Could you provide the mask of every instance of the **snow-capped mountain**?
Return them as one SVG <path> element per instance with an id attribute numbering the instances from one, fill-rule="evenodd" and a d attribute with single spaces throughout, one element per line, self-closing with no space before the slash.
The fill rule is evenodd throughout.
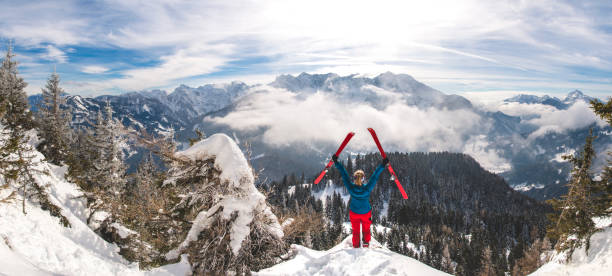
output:
<path id="1" fill-rule="evenodd" d="M 558 109 L 566 109 L 568 108 L 578 101 L 589 102 L 596 99 L 592 97 L 583 94 L 583 92 L 579 90 L 575 90 L 571 92 L 562 100 L 556 97 L 552 97 L 547 95 L 541 96 L 522 94 L 503 100 L 508 103 L 535 104 L 540 104 L 552 106 Z"/>
<path id="2" fill-rule="evenodd" d="M 565 153 L 578 150 L 584 143 L 584 138 L 590 126 L 599 137 L 595 142 L 596 151 L 602 152 L 612 145 L 612 141 L 608 133 L 612 130 L 596 119 L 585 102 L 594 99 L 577 90 L 569 93 L 564 99 L 548 96 L 519 95 L 505 100 L 494 110 L 480 108 L 462 96 L 445 94 L 418 81 L 408 75 L 387 72 L 374 77 L 354 75 L 320 74 L 280 75 L 271 84 L 250 86 L 240 82 L 217 85 L 210 84 L 195 88 L 180 86 L 171 93 L 159 90 L 128 93 L 117 96 L 103 96 L 92 98 L 68 96 L 68 105 L 74 110 L 75 122 L 83 123 L 83 117 L 93 118 L 98 109 L 108 100 L 113 107 L 115 115 L 126 125 L 139 129 L 144 128 L 151 133 L 166 134 L 173 128 L 180 143 L 195 136 L 194 130 L 198 128 L 208 134 L 222 132 L 250 144 L 254 165 L 257 170 L 265 169 L 261 175 L 274 180 L 291 173 L 311 175 L 320 170 L 320 165 L 337 146 L 334 137 L 344 135 L 346 131 L 378 126 L 388 150 L 399 151 L 450 151 L 470 154 L 486 168 L 503 175 L 512 186 L 539 199 L 554 197 L 564 191 L 570 168 L 559 156 Z M 355 153 L 375 150 L 367 136 L 358 135 L 348 148 Z M 35 102 L 39 96 L 31 96 L 30 101 Z M 544 187 L 554 187 L 551 191 Z"/>
<path id="3" fill-rule="evenodd" d="M 410 105 L 418 106 L 422 108 L 434 106 L 441 108 L 445 108 L 454 109 L 471 107 L 471 103 L 466 99 L 460 96 L 454 95 L 447 95 L 424 84 L 405 74 L 394 74 L 390 72 L 386 72 L 373 78 L 362 77 L 355 75 L 351 75 L 343 77 L 332 73 L 319 75 L 311 75 L 306 73 L 302 73 L 296 77 L 289 75 L 282 75 L 269 85 L 276 88 L 279 88 L 298 93 L 326 92 L 350 102 L 368 102 L 374 105 L 374 107 L 381 108 L 398 100 L 405 102 Z"/>
<path id="4" fill-rule="evenodd" d="M 184 117 L 191 118 L 221 109 L 229 105 L 237 98 L 243 95 L 250 87 L 244 83 L 240 82 L 231 82 L 233 83 L 218 85 L 212 85 L 210 84 L 194 88 L 183 85 L 176 88 L 172 93 L 168 94 L 162 91 L 148 92 L 139 92 L 142 96 L 154 98 L 167 105 L 172 111 L 184 114 Z"/>

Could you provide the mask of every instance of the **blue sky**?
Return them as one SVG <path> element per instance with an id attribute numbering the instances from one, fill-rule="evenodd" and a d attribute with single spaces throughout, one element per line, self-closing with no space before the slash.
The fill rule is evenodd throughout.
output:
<path id="1" fill-rule="evenodd" d="M 278 74 L 319 73 L 358 74 L 373 76 L 387 71 L 410 74 L 417 79 L 446 93 L 464 93 L 500 91 L 545 93 L 560 96 L 577 88 L 590 95 L 601 97 L 612 96 L 612 19 L 612 1 L 447 1 L 439 0 L 417 1 L 322 1 L 318 0 L 304 1 L 119 1 L 12 1 L 0 0 L 0 40 L 5 44 L 13 40 L 21 74 L 29 84 L 28 93 L 38 93 L 55 66 L 62 79 L 63 86 L 68 93 L 87 95 L 114 94 L 138 90 L 165 89 L 169 91 L 181 84 L 193 86 L 238 80 L 252 84 L 271 82 Z"/>

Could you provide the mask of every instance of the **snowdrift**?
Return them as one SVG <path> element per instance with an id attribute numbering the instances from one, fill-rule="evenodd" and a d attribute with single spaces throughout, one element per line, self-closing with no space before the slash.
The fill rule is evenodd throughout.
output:
<path id="1" fill-rule="evenodd" d="M 574 251 L 572 259 L 569 263 L 564 263 L 565 256 L 565 252 L 553 255 L 552 260 L 530 275 L 536 276 L 577 275 L 599 276 L 612 275 L 612 227 L 610 227 L 612 220 L 612 216 L 604 219 L 598 219 L 594 220 L 598 228 L 604 228 L 602 231 L 595 234 L 591 237 L 591 245 L 586 255 L 584 248 L 579 248 Z"/>
<path id="2" fill-rule="evenodd" d="M 180 275 L 184 275 L 191 269 L 185 257 L 179 263 L 162 267 L 149 271 L 140 271 L 136 263 L 130 264 L 118 254 L 120 248 L 105 241 L 90 229 L 86 223 L 87 207 L 76 185 L 68 182 L 63 177 L 65 170 L 44 161 L 41 153 L 32 149 L 31 153 L 38 164 L 35 169 L 44 172 L 35 174 L 35 179 L 38 183 L 47 185 L 47 190 L 50 201 L 61 209 L 61 214 L 67 218 L 72 227 L 68 228 L 61 225 L 59 218 L 51 216 L 49 212 L 41 209 L 39 205 L 26 200 L 25 207 L 28 215 L 23 215 L 21 197 L 17 196 L 12 202 L 0 203 L 0 275 Z M 4 183 L 4 179 L 0 176 L 0 183 Z"/>
<path id="3" fill-rule="evenodd" d="M 325 251 L 317 251 L 298 245 L 292 245 L 292 249 L 296 254 L 294 258 L 290 260 L 260 271 L 253 274 L 262 276 L 275 275 L 415 275 L 424 276 L 449 275 L 447 273 L 437 270 L 409 257 L 395 253 L 382 246 L 376 240 L 372 239 L 370 248 L 361 248 L 353 249 L 350 235 L 332 249 Z"/>

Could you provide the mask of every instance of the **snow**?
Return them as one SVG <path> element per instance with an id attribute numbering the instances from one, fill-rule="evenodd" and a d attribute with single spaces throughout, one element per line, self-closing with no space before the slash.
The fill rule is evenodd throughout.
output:
<path id="1" fill-rule="evenodd" d="M 565 155 L 574 155 L 576 151 L 574 150 L 576 149 L 567 149 L 563 152 L 558 153 L 549 161 L 553 162 L 554 161 L 560 163 L 567 162 L 567 160 L 564 160 L 563 157 Z M 565 148 L 564 146 L 563 148 Z"/>
<path id="2" fill-rule="evenodd" d="M 293 223 L 295 219 L 293 218 L 287 218 L 286 220 L 282 222 L 281 227 L 284 229 Z"/>
<path id="3" fill-rule="evenodd" d="M 214 134 L 206 139 L 202 140 L 185 150 L 176 153 L 176 157 L 185 157 L 193 161 L 205 159 L 212 156 L 215 157 L 215 167 L 223 172 L 220 176 L 222 180 L 228 181 L 232 185 L 239 187 L 243 181 L 250 182 L 254 182 L 252 171 L 248 164 L 244 155 L 236 143 L 228 136 L 224 134 Z M 224 167 L 228 169 L 223 170 Z"/>
<path id="4" fill-rule="evenodd" d="M 332 249 L 325 251 L 317 251 L 298 245 L 292 245 L 291 249 L 297 253 L 293 259 L 254 273 L 254 275 L 260 275 L 264 276 L 271 275 L 420 275 L 424 276 L 433 275 L 450 275 L 437 270 L 409 257 L 395 253 L 380 245 L 376 240 L 372 239 L 370 248 L 352 248 L 351 243 L 352 236 L 350 235 Z"/>
<path id="5" fill-rule="evenodd" d="M 210 226 L 214 219 L 217 211 L 221 209 L 222 218 L 229 220 L 234 212 L 238 212 L 236 219 L 232 222 L 230 232 L 230 244 L 233 253 L 237 255 L 245 238 L 250 234 L 250 225 L 254 218 L 255 214 L 262 214 L 270 222 L 266 226 L 267 230 L 278 238 L 282 238 L 284 234 L 276 216 L 272 212 L 265 202 L 265 196 L 258 191 L 255 186 L 253 173 L 244 155 L 233 139 L 224 134 L 214 134 L 208 138 L 200 141 L 184 151 L 177 152 L 175 156 L 186 158 L 193 161 L 206 159 L 214 157 L 214 167 L 221 171 L 220 177 L 221 181 L 236 189 L 236 194 L 226 195 L 216 204 L 207 210 L 201 211 L 197 216 L 186 238 L 179 247 L 172 250 L 166 254 L 166 259 L 175 259 L 182 250 L 189 246 L 190 242 L 197 240 L 199 234 Z"/>
<path id="6" fill-rule="evenodd" d="M 290 186 L 292 187 L 289 187 L 287 191 L 288 195 L 292 196 L 295 192 L 295 186 Z"/>
<path id="7" fill-rule="evenodd" d="M 34 276 L 45 275 L 53 275 L 52 273 L 38 269 L 23 256 L 13 252 L 7 244 L 0 239 L 0 275 L 30 275 Z"/>
<path id="8" fill-rule="evenodd" d="M 131 235 L 137 235 L 137 233 L 135 231 L 131 230 L 120 224 L 115 222 L 110 225 L 112 227 L 116 230 L 118 235 L 123 239 L 125 239 Z"/>
<path id="9" fill-rule="evenodd" d="M 524 192 L 529 191 L 533 189 L 542 189 L 546 186 L 542 184 L 529 184 L 524 182 L 524 183 L 519 184 L 512 187 L 515 191 L 519 191 Z"/>
<path id="10" fill-rule="evenodd" d="M 61 208 L 62 215 L 66 217 L 71 225 L 70 229 L 61 225 L 59 219 L 50 215 L 48 211 L 42 210 L 39 205 L 28 201 L 24 202 L 27 214 L 23 215 L 20 194 L 12 202 L 0 203 L 0 259 L 0 275 L 184 275 L 192 269 L 185 258 L 177 264 L 162 267 L 149 271 L 139 271 L 137 263 L 130 263 L 118 254 L 119 249 L 116 245 L 106 242 L 89 228 L 86 221 L 89 212 L 86 207 L 86 203 L 76 185 L 65 180 L 63 176 L 66 168 L 54 166 L 43 161 L 43 155 L 34 150 L 30 152 L 37 164 L 34 168 L 34 179 L 41 184 L 45 184 L 51 202 Z M 0 176 L 0 183 L 5 181 Z"/>
<path id="11" fill-rule="evenodd" d="M 325 188 L 319 191 L 315 192 L 312 193 L 314 198 L 318 199 L 322 201 L 325 208 L 326 198 L 328 197 L 333 198 L 334 193 L 338 193 L 341 197 L 345 205 L 346 204 L 347 204 L 350 198 L 350 194 L 346 193 L 343 186 L 335 186 L 331 180 L 330 180 L 324 184 L 322 183 L 318 184 L 320 185 L 325 185 Z"/>
<path id="12" fill-rule="evenodd" d="M 381 211 L 380 210 L 380 215 L 384 217 L 387 217 L 388 215 L 389 205 L 389 201 L 387 200 L 386 199 L 383 203 L 383 207 Z"/>
<path id="13" fill-rule="evenodd" d="M 371 231 L 372 233 L 375 231 L 379 233 L 386 233 L 391 231 L 391 228 L 378 224 L 371 224 Z M 352 227 L 350 222 L 342 222 L 343 230 L 346 233 L 351 233 L 352 231 Z"/>
<path id="14" fill-rule="evenodd" d="M 598 228 L 604 228 L 601 232 L 595 233 L 591 238 L 591 245 L 586 255 L 584 248 L 579 248 L 575 250 L 572 256 L 572 260 L 568 263 L 564 263 L 565 256 L 565 252 L 553 255 L 552 260 L 541 267 L 531 275 L 537 276 L 542 275 L 550 275 L 554 276 L 569 275 L 579 275 L 598 276 L 611 275 L 612 267 L 612 227 L 609 226 L 612 222 L 612 217 L 593 219 Z"/>

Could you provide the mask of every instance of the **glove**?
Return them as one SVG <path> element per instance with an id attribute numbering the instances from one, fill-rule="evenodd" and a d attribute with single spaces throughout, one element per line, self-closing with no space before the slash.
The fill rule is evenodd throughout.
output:
<path id="1" fill-rule="evenodd" d="M 382 162 L 382 165 L 386 167 L 388 165 L 389 161 L 389 159 L 388 158 L 384 158 Z"/>
<path id="2" fill-rule="evenodd" d="M 339 161 L 338 160 L 338 156 L 334 154 L 333 156 L 332 154 L 332 160 L 335 162 Z"/>

